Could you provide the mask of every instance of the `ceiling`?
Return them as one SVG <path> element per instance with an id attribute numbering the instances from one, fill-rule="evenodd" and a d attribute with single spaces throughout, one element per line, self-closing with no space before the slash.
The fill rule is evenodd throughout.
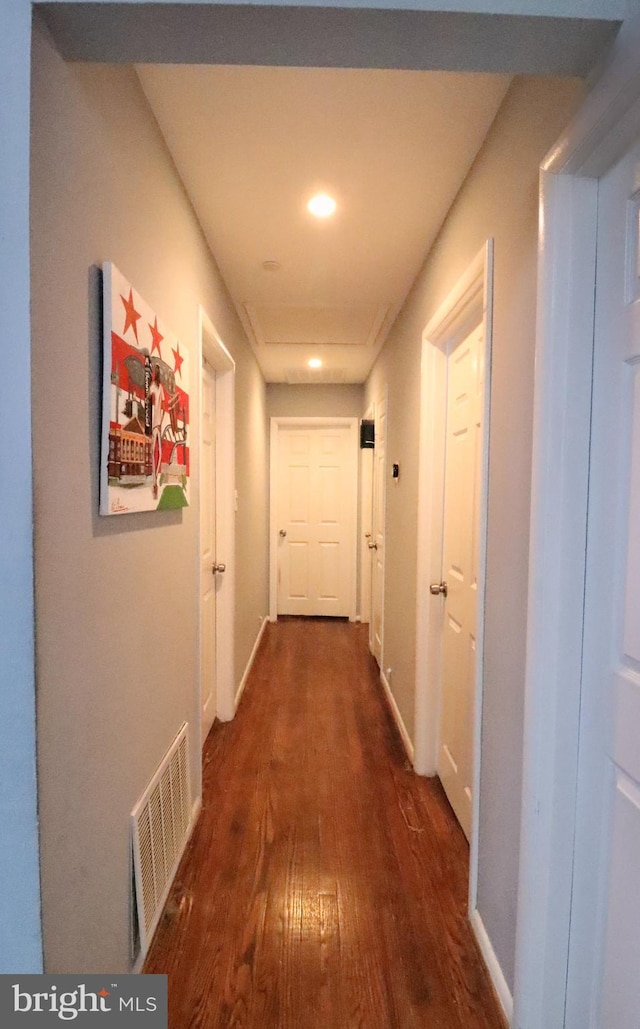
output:
<path id="1" fill-rule="evenodd" d="M 587 76 L 611 44 L 627 8 L 626 0 L 406 0 L 400 10 L 395 0 L 364 4 L 357 0 L 254 0 L 80 3 L 60 1 L 37 4 L 64 59 L 134 64 L 266 376 L 271 381 L 363 381 L 492 120 L 513 74 Z M 334 192 L 339 208 L 330 223 L 311 222 L 304 203 L 318 186 Z M 324 369 L 310 374 L 305 359 L 321 347 Z M 264 271 L 265 260 L 279 263 L 277 271 Z"/>
<path id="2" fill-rule="evenodd" d="M 138 75 L 268 382 L 362 382 L 366 377 L 504 97 L 511 77 L 499 74 L 283 67 L 138 65 Z M 316 219 L 306 209 L 306 201 L 320 189 L 334 196 L 338 207 L 332 218 Z M 314 372 L 306 365 L 310 357 L 321 357 L 323 366 Z"/>

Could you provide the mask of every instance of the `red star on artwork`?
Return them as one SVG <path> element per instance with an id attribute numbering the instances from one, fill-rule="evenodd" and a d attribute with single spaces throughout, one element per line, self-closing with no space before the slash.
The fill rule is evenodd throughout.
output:
<path id="1" fill-rule="evenodd" d="M 181 373 L 181 366 L 184 360 L 184 356 L 181 356 L 178 342 L 177 346 L 177 350 L 172 348 L 172 352 L 174 356 L 175 362 L 174 370 L 176 374 Z"/>
<path id="2" fill-rule="evenodd" d="M 155 317 L 153 326 L 149 323 L 149 326 L 152 337 L 151 354 L 153 354 L 154 350 L 157 350 L 160 357 L 161 357 L 160 343 L 164 337 L 159 331 L 157 325 L 157 317 Z"/>
<path id="3" fill-rule="evenodd" d="M 127 333 L 128 328 L 132 327 L 137 341 L 138 341 L 137 322 L 141 316 L 135 309 L 132 290 L 130 287 L 129 297 L 127 301 L 121 294 L 121 299 L 125 309 L 125 322 L 123 331 L 123 335 Z"/>
<path id="4" fill-rule="evenodd" d="M 111 995 L 109 994 L 111 993 L 104 988 L 100 991 L 99 990 L 98 996 L 105 997 Z"/>

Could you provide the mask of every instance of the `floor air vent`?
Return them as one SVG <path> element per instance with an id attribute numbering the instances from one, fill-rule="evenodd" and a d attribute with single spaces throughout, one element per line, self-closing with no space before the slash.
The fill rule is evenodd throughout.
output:
<path id="1" fill-rule="evenodd" d="M 174 876 L 188 838 L 191 815 L 191 802 L 188 759 L 188 724 L 184 723 L 132 813 L 133 847 L 137 914 L 141 953 L 145 954 L 160 916 Z"/>

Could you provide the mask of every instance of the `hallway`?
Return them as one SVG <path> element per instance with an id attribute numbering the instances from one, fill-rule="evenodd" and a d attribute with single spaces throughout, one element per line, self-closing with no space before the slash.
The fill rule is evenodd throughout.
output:
<path id="1" fill-rule="evenodd" d="M 143 971 L 169 973 L 170 1029 L 245 1027 L 256 1029 L 498 1029 L 504 1025 L 466 920 L 468 846 L 437 781 L 419 778 L 411 772 L 378 685 L 378 670 L 368 651 L 367 626 L 338 621 L 287 619 L 268 625 L 235 721 L 225 724 L 216 722 L 204 749 L 203 811 L 179 872 Z"/>

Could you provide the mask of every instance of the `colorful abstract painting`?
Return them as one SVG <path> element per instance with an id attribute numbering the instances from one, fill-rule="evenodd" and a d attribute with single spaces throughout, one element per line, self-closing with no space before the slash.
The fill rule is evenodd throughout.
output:
<path id="1" fill-rule="evenodd" d="M 104 328 L 103 398 L 100 513 L 106 515 L 182 508 L 189 503 L 189 406 L 188 355 L 186 350 L 113 264 L 105 263 L 103 268 Z"/>

